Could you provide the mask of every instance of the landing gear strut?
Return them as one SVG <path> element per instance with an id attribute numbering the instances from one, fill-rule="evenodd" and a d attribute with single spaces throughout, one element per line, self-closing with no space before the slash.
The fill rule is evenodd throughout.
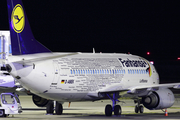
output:
<path id="1" fill-rule="evenodd" d="M 53 114 L 54 112 L 54 107 L 55 105 L 55 109 L 56 115 L 61 115 L 63 111 L 63 107 L 61 103 L 56 102 L 56 104 L 52 101 L 50 102 L 49 102 L 46 108 L 47 115 L 48 114 Z"/>
<path id="2" fill-rule="evenodd" d="M 110 97 L 108 93 L 107 95 L 112 101 L 112 107 L 110 104 L 106 105 L 105 110 L 105 115 L 108 116 L 112 116 L 112 112 L 114 111 L 114 115 L 121 115 L 122 109 L 121 111 L 121 106 L 120 105 L 116 105 L 117 101 L 119 102 L 118 97 L 119 99 L 119 92 L 115 92 L 117 93 L 113 93 L 113 98 Z"/>

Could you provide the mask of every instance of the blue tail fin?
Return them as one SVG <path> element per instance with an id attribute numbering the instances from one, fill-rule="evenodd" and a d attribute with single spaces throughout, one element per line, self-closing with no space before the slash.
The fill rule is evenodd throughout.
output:
<path id="1" fill-rule="evenodd" d="M 51 52 L 51 51 L 37 41 L 35 39 L 32 33 L 27 17 L 23 7 L 22 1 L 20 0 L 7 0 L 8 10 L 9 23 L 10 31 L 11 41 L 12 51 L 12 55 L 18 55 L 31 54 L 38 53 Z"/>

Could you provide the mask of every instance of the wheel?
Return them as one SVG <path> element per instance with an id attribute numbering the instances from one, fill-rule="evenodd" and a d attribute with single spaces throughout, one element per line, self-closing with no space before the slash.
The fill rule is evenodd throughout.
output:
<path id="1" fill-rule="evenodd" d="M 139 107 L 140 114 L 141 113 L 143 113 L 144 112 L 144 108 L 141 104 Z"/>
<path id="2" fill-rule="evenodd" d="M 63 107 L 61 103 L 56 103 L 56 107 L 55 110 L 57 115 L 61 115 L 63 111 Z"/>
<path id="3" fill-rule="evenodd" d="M 108 104 L 107 106 L 106 104 L 105 111 L 105 115 L 108 116 L 112 116 L 112 106 Z"/>
<path id="4" fill-rule="evenodd" d="M 120 105 L 116 105 L 114 108 L 114 115 L 121 115 L 122 112 L 121 107 Z"/>
<path id="5" fill-rule="evenodd" d="M 53 114 L 54 110 L 54 106 L 53 102 L 49 102 L 46 108 L 47 115 L 48 114 Z"/>
<path id="6" fill-rule="evenodd" d="M 139 112 L 139 108 L 137 104 L 135 107 L 135 113 L 138 113 Z"/>
<path id="7" fill-rule="evenodd" d="M 4 112 L 4 110 L 0 110 L 0 117 L 6 117 L 6 116 Z"/>

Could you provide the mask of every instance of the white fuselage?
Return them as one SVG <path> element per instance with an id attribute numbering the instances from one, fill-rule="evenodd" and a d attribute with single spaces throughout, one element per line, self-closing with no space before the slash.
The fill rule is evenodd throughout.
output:
<path id="1" fill-rule="evenodd" d="M 42 53 L 40 54 L 27 55 L 19 56 L 11 56 L 7 62 L 11 67 L 12 69 L 10 73 L 13 76 L 18 79 L 22 86 L 29 90 L 33 93 L 45 98 L 54 100 L 59 101 L 79 101 L 88 100 L 101 99 L 97 92 L 101 91 L 121 89 L 123 90 L 135 86 L 144 85 L 159 84 L 159 77 L 153 65 L 143 58 L 137 56 L 126 54 L 120 54 L 82 53 L 56 58 L 45 60 L 40 60 L 23 64 L 22 63 L 18 63 L 15 61 L 27 60 L 56 55 L 67 54 L 65 53 L 56 53 L 52 54 L 48 53 Z"/>

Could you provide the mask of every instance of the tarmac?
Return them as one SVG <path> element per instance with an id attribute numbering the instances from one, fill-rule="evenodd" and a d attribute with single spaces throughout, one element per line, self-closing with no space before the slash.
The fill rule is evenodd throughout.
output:
<path id="1" fill-rule="evenodd" d="M 152 120 L 167 119 L 171 120 L 180 119 L 180 99 L 176 98 L 175 104 L 170 108 L 166 109 L 168 110 L 168 116 L 165 116 L 165 113 L 161 110 L 153 110 L 151 111 L 145 108 L 144 107 L 144 112 L 143 114 L 139 113 L 137 115 L 134 111 L 135 104 L 134 104 L 133 100 L 126 99 L 122 99 L 120 100 L 124 102 L 120 102 L 119 105 L 121 105 L 122 109 L 122 114 L 118 116 L 114 115 L 110 117 L 106 117 L 104 111 L 106 104 L 111 104 L 110 100 L 91 102 L 72 102 L 70 106 L 71 107 L 68 107 L 69 103 L 64 103 L 63 105 L 64 109 L 62 115 L 46 115 L 46 108 L 39 108 L 33 104 L 31 96 L 23 95 L 20 98 L 21 104 L 23 108 L 23 112 L 21 114 L 17 114 L 13 116 L 11 115 L 5 118 L 0 118 L 1 119 L 6 120 L 4 119 L 19 120 L 61 120 L 59 119 L 68 120 L 92 120 L 90 119 L 99 120 L 103 119 L 101 120 L 108 119 L 106 120 L 119 119 L 133 119 L 137 120 L 141 119 Z"/>

